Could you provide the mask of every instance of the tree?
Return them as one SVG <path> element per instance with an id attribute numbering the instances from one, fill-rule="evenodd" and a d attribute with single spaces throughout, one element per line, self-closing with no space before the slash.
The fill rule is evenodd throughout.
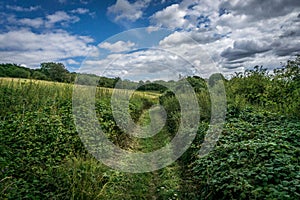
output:
<path id="1" fill-rule="evenodd" d="M 199 92 L 204 89 L 206 89 L 207 85 L 206 87 L 206 83 L 204 79 L 198 76 L 195 76 L 191 77 L 187 77 L 187 80 L 193 88 L 194 88 L 195 92 Z"/>
<path id="2" fill-rule="evenodd" d="M 41 72 L 43 73 L 53 81 L 64 82 L 69 82 L 70 76 L 69 77 L 69 72 L 62 63 L 56 63 L 50 62 L 48 63 L 42 63 L 41 66 Z"/>
<path id="3" fill-rule="evenodd" d="M 29 78 L 30 76 L 30 71 L 20 68 L 16 68 L 13 70 L 13 74 L 12 77 L 21 78 Z"/>
<path id="4" fill-rule="evenodd" d="M 20 66 L 16 64 L 0 64 L 0 76 L 3 77 L 7 77 L 24 78 L 29 78 L 31 73 L 31 69 L 30 69 L 23 67 Z"/>
<path id="5" fill-rule="evenodd" d="M 34 71 L 32 75 L 31 74 L 31 78 L 41 80 L 47 80 L 48 79 L 46 75 L 43 73 L 39 71 Z"/>

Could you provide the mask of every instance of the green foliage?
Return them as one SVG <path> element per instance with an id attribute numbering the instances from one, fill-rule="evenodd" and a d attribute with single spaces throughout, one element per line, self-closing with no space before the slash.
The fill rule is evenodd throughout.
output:
<path id="1" fill-rule="evenodd" d="M 168 90 L 159 98 L 160 104 L 161 105 L 163 106 L 167 114 L 166 124 L 168 132 L 171 134 L 169 135 L 174 135 L 177 131 L 179 127 L 180 123 L 180 106 L 179 102 L 176 98 L 174 93 Z"/>
<path id="2" fill-rule="evenodd" d="M 110 88 L 114 88 L 117 82 L 121 80 L 120 79 L 119 77 L 115 78 L 99 77 L 98 84 L 98 86 L 103 87 Z"/>
<path id="3" fill-rule="evenodd" d="M 32 70 L 29 69 L 24 67 L 19 66 L 15 64 L 0 64 L 0 77 L 6 77 L 23 78 L 30 78 L 31 72 Z"/>
<path id="4" fill-rule="evenodd" d="M 0 198 L 16 199 L 25 198 L 31 199 L 42 198 L 51 198 L 58 188 L 55 186 L 56 181 L 49 181 L 54 178 L 49 171 L 53 170 L 65 160 L 70 154 L 74 155 L 78 154 L 82 155 L 86 154 L 85 150 L 76 131 L 72 118 L 71 109 L 71 96 L 72 88 L 67 85 L 59 85 L 35 82 L 31 81 L 27 82 L 20 81 L 18 82 L 14 81 L 8 82 L 1 79 L 0 88 L 1 99 L 0 132 L 1 141 L 0 146 L 0 167 L 3 171 L 0 174 L 0 180 L 2 180 L 0 188 Z"/>
<path id="5" fill-rule="evenodd" d="M 164 86 L 165 84 L 165 82 L 164 81 L 160 81 L 148 82 L 144 83 L 143 81 L 140 81 L 138 86 L 137 90 L 142 91 L 158 91 L 162 93 L 168 89 Z"/>
<path id="6" fill-rule="evenodd" d="M 87 157 L 88 158 L 76 157 L 68 157 L 62 164 L 55 168 L 50 168 L 46 173 L 52 176 L 49 176 L 48 181 L 54 185 L 56 189 L 55 193 L 55 198 L 74 199 L 100 199 L 104 197 L 105 193 L 105 188 L 109 181 L 109 176 L 114 173 L 109 172 L 107 167 L 104 166 L 99 162 L 93 158 Z"/>
<path id="7" fill-rule="evenodd" d="M 194 88 L 195 92 L 199 92 L 207 88 L 207 85 L 205 80 L 197 76 L 192 76 L 194 77 L 187 77 L 187 80 L 193 88 Z"/>
<path id="8" fill-rule="evenodd" d="M 49 63 L 41 63 L 41 72 L 43 73 L 53 81 L 64 82 L 71 82 L 69 75 L 68 77 L 69 72 L 68 71 L 62 63 L 55 63 L 51 62 Z"/>
<path id="9" fill-rule="evenodd" d="M 146 190 L 142 190 L 148 182 L 142 182 L 150 177 L 150 173 L 143 176 L 122 174 L 109 170 L 90 156 L 86 151 L 79 137 L 74 124 L 72 112 L 72 86 L 65 84 L 19 80 L 10 81 L 0 79 L 0 102 L 1 106 L 0 121 L 0 135 L 1 139 L 0 148 L 0 199 L 9 199 L 97 199 L 101 198 L 126 199 L 145 195 Z M 106 89 L 97 89 L 97 96 L 102 97 L 101 101 L 96 101 L 99 121 L 103 129 L 114 143 L 125 149 L 131 147 L 130 138 L 117 127 L 112 115 L 110 105 L 110 98 L 111 92 Z M 130 111 L 137 120 L 143 109 L 151 107 L 156 100 L 147 98 L 140 93 L 134 95 L 130 103 Z M 134 188 L 132 194 L 127 194 L 123 187 Z M 119 188 L 115 185 L 119 181 Z"/>
<path id="10" fill-rule="evenodd" d="M 32 79 L 41 80 L 47 80 L 48 79 L 46 75 L 43 73 L 39 71 L 34 71 L 31 77 Z"/>
<path id="11" fill-rule="evenodd" d="M 287 115 L 292 115 L 300 117 L 299 111 L 300 105 L 298 102 L 300 97 L 300 55 L 294 60 L 290 60 L 281 68 L 273 70 L 275 71 L 271 75 L 267 73 L 266 69 L 257 66 L 252 70 L 248 70 L 243 74 L 240 73 L 235 75 L 232 79 L 227 82 L 226 87 L 228 99 L 231 105 L 242 106 L 248 104 L 261 108 L 270 110 L 274 112 L 278 112 Z"/>
<path id="12" fill-rule="evenodd" d="M 248 109 L 241 112 L 238 116 L 229 118 L 221 137 L 216 148 L 210 154 L 203 158 L 198 158 L 193 164 L 193 176 L 198 186 L 197 190 L 198 198 L 217 199 L 298 199 L 300 195 L 300 176 L 299 158 L 300 136 L 299 132 L 300 124 L 296 121 L 266 112 L 255 112 Z"/>
<path id="13" fill-rule="evenodd" d="M 233 95 L 229 97 L 231 98 L 229 99 L 234 99 L 238 96 L 240 96 L 246 99 L 250 104 L 261 105 L 265 105 L 267 100 L 266 97 L 266 91 L 267 87 L 270 82 L 270 79 L 268 75 L 267 77 L 266 69 L 261 68 L 263 67 L 256 66 L 253 70 L 249 70 L 245 71 L 244 75 L 239 76 L 239 74 L 231 79 L 227 85 L 227 90 L 229 95 Z"/>
<path id="14" fill-rule="evenodd" d="M 256 66 L 253 70 L 249 70 L 242 74 L 237 74 L 228 82 L 219 74 L 215 74 L 206 81 L 199 77 L 190 77 L 186 79 L 194 89 L 199 104 L 201 120 L 198 126 L 196 137 L 190 147 L 178 161 L 163 169 L 148 173 L 134 174 L 117 172 L 109 169 L 94 159 L 85 149 L 77 133 L 72 112 L 72 85 L 42 81 L 0 79 L 0 199 L 202 199 L 300 199 L 299 151 L 300 145 L 299 125 L 300 69 L 300 56 L 294 60 L 289 61 L 281 68 L 269 74 L 264 68 Z M 144 125 L 151 124 L 150 111 L 156 103 L 162 105 L 167 114 L 166 123 L 160 132 L 153 137 L 144 139 L 133 138 L 118 127 L 112 114 L 111 101 L 112 89 L 97 87 L 95 105 L 97 118 L 103 131 L 113 143 L 128 151 L 149 152 L 160 148 L 169 143 L 176 133 L 181 121 L 181 110 L 179 102 L 173 92 L 167 90 L 160 85 L 174 86 L 176 82 L 172 81 L 167 82 L 159 81 L 154 82 L 146 81 L 147 85 L 138 89 L 163 92 L 163 94 L 134 92 L 129 102 L 128 111 L 135 123 Z M 208 87 L 216 87 L 223 81 L 226 86 L 228 105 L 225 127 L 215 149 L 202 159 L 198 155 L 210 122 L 212 104 Z M 10 76 L 72 82 L 77 74 L 68 72 L 61 63 L 43 63 L 41 69 L 33 70 L 10 64 L 0 64 L 0 76 L 6 77 Z M 118 83 L 120 88 L 137 88 L 143 84 L 117 78 L 114 79 L 85 74 L 78 77 L 79 83 L 86 85 L 99 85 L 112 88 Z M 129 95 L 129 90 L 116 89 L 120 95 Z M 174 90 L 183 91 L 184 87 L 180 85 Z M 123 110 L 117 107 L 117 112 L 124 114 Z M 190 96 L 184 96 L 182 100 L 187 100 Z M 63 74 L 56 74 L 59 70 Z"/>

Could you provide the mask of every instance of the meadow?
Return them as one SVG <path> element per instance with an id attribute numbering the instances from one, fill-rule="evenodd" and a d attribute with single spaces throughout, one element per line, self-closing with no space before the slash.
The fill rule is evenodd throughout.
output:
<path id="1" fill-rule="evenodd" d="M 195 91 L 201 114 L 197 127 L 195 139 L 186 152 L 172 164 L 156 171 L 143 173 L 127 173 L 114 170 L 106 166 L 93 157 L 83 144 L 75 124 L 72 109 L 73 84 L 23 79 L 0 78 L 0 199 L 213 199 L 300 199 L 300 124 L 299 120 L 300 78 L 300 57 L 290 62 L 270 75 L 260 66 L 242 73 L 235 74 L 230 80 L 212 78 L 207 81 L 198 77 L 187 78 Z M 97 118 L 110 141 L 121 148 L 134 152 L 149 152 L 162 147 L 169 143 L 179 129 L 181 109 L 176 95 L 169 91 L 161 92 L 135 91 L 129 102 L 129 113 L 135 123 L 144 125 L 151 124 L 150 115 L 156 110 L 155 105 L 161 104 L 166 112 L 166 123 L 155 137 L 139 139 L 127 134 L 117 125 L 112 113 L 111 98 L 113 89 L 97 87 L 95 103 Z M 199 153 L 209 127 L 212 109 L 212 103 L 206 85 L 216 85 L 224 81 L 227 98 L 227 113 L 222 133 L 215 146 L 208 155 L 200 158 Z M 117 93 L 125 95 L 130 91 L 120 89 Z"/>

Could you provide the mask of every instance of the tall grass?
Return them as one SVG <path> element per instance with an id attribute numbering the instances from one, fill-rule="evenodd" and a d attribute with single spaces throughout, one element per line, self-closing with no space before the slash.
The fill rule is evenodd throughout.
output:
<path id="1" fill-rule="evenodd" d="M 147 196 L 147 189 L 152 179 L 150 174 L 134 175 L 112 171 L 93 158 L 85 149 L 77 132 L 72 111 L 72 99 L 74 86 L 70 84 L 54 83 L 50 82 L 18 79 L 0 79 L 0 105 L 1 109 L 0 118 L 0 199 L 131 199 L 137 196 L 151 199 L 151 195 Z M 121 146 L 128 148 L 132 145 L 127 135 L 118 129 L 112 116 L 110 105 L 110 99 L 113 89 L 96 88 L 95 106 L 99 120 L 112 141 Z M 135 92 L 130 101 L 129 112 L 137 122 L 143 110 L 157 102 L 157 94 L 139 92 Z M 125 95 L 130 91 L 120 90 L 121 95 Z"/>

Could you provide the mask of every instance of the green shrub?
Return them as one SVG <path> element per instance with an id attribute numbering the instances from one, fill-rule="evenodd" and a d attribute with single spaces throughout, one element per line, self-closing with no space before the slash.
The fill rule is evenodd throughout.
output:
<path id="1" fill-rule="evenodd" d="M 298 199 L 300 196 L 300 169 L 299 162 L 300 150 L 299 152 L 300 142 L 299 123 L 280 116 L 265 112 L 259 113 L 249 110 L 242 110 L 236 118 L 229 118 L 221 137 L 216 148 L 210 154 L 203 158 L 198 158 L 193 164 L 193 177 L 198 187 L 196 192 L 199 198 L 214 199 Z"/>

